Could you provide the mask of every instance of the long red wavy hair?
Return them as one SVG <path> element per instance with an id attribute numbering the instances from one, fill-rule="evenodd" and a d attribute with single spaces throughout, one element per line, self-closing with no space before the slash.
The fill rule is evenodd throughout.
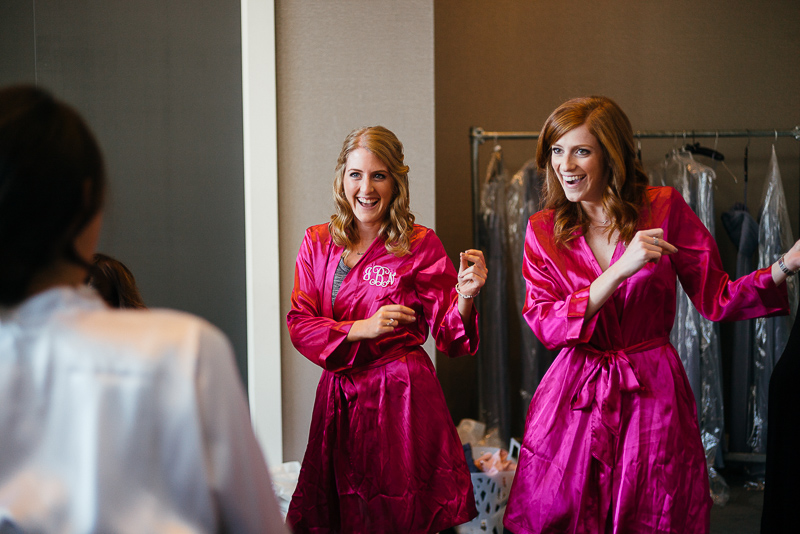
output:
<path id="1" fill-rule="evenodd" d="M 559 179 L 552 166 L 551 159 L 552 146 L 566 133 L 585 124 L 600 144 L 607 165 L 609 178 L 602 197 L 603 207 L 611 222 L 608 232 L 609 240 L 615 229 L 619 231 L 620 237 L 625 243 L 629 243 L 639 228 L 640 219 L 650 205 L 646 191 L 650 181 L 636 155 L 632 128 L 628 117 L 612 99 L 601 96 L 591 96 L 571 99 L 559 106 L 546 120 L 539 137 L 536 157 L 537 165 L 546 172 L 544 188 L 544 209 L 553 209 L 555 218 L 554 241 L 561 246 L 568 246 L 572 240 L 588 231 L 590 221 L 579 203 L 570 202 L 566 197 Z"/>

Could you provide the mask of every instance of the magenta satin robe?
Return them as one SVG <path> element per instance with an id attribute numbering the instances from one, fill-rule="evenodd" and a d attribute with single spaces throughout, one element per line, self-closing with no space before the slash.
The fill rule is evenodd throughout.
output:
<path id="1" fill-rule="evenodd" d="M 307 358 L 324 369 L 317 390 L 308 443 L 298 483 L 286 521 L 299 533 L 430 533 L 468 521 L 477 515 L 471 481 L 464 454 L 430 358 L 421 346 L 431 331 L 438 349 L 453 357 L 475 352 L 478 344 L 477 313 L 465 325 L 457 309 L 456 272 L 435 232 L 415 224 L 409 254 L 399 258 L 386 252 L 383 241 L 376 239 L 341 284 L 333 309 L 331 305 L 332 281 L 343 250 L 333 243 L 326 224 L 308 228 L 297 258 L 291 310 L 286 317 L 293 345 Z M 371 317 L 381 306 L 397 303 L 415 309 L 417 322 L 396 327 L 394 332 L 369 341 L 347 342 L 346 337 L 354 321 Z"/>
<path id="2" fill-rule="evenodd" d="M 769 267 L 731 282 L 723 270 L 714 239 L 676 190 L 664 187 L 649 188 L 651 219 L 644 213 L 641 229 L 663 227 L 665 239 L 680 250 L 626 279 L 592 319 L 584 320 L 590 285 L 602 272 L 583 236 L 573 241 L 568 251 L 553 244 L 553 213 L 548 210 L 534 215 L 529 222 L 524 250 L 523 275 L 528 285 L 523 317 L 548 348 L 563 348 L 537 389 L 528 412 L 523 446 L 504 521 L 513 533 L 708 533 L 711 504 L 705 458 L 698 428 L 695 400 L 678 355 L 668 340 L 675 313 L 676 276 L 702 315 L 712 320 L 736 320 L 789 313 L 786 286 L 775 287 Z M 625 248 L 618 242 L 611 263 L 619 260 Z"/>

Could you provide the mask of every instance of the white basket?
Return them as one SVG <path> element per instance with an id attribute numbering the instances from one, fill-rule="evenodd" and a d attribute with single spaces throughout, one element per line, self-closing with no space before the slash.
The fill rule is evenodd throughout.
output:
<path id="1" fill-rule="evenodd" d="M 503 519 L 515 471 L 503 471 L 491 476 L 483 473 L 472 473 L 471 475 L 478 516 L 470 522 L 454 527 L 459 534 L 487 533 L 492 534 L 503 534 Z M 487 452 L 494 454 L 500 449 L 492 447 L 476 447 L 472 448 L 474 457 L 477 458 Z M 512 443 L 512 454 L 514 451 L 514 443 Z"/>
<path id="2" fill-rule="evenodd" d="M 276 496 L 280 510 L 285 521 L 288 511 L 292 496 L 297 486 L 301 466 L 300 462 L 294 461 L 274 466 L 270 469 L 271 473 L 273 490 Z"/>

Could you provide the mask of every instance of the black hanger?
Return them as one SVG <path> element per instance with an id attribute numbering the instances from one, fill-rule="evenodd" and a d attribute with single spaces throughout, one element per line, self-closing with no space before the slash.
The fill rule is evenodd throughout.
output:
<path id="1" fill-rule="evenodd" d="M 686 144 L 683 149 L 693 154 L 705 156 L 710 158 L 715 161 L 724 161 L 724 155 L 716 150 L 711 148 L 701 146 L 699 142 L 692 144 Z"/>
<path id="2" fill-rule="evenodd" d="M 750 138 L 748 134 L 748 139 L 744 151 L 744 197 L 743 204 L 746 210 L 747 202 L 748 175 L 748 160 L 749 156 L 748 152 L 749 150 Z"/>

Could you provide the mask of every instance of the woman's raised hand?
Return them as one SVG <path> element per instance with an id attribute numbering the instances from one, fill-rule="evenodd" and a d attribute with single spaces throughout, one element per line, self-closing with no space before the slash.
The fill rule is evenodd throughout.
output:
<path id="1" fill-rule="evenodd" d="M 622 282 L 639 271 L 649 262 L 657 263 L 663 255 L 678 252 L 677 248 L 663 239 L 663 229 L 659 228 L 638 231 L 627 246 L 623 256 L 598 277 L 590 286 L 589 302 L 586 308 L 585 315 L 587 319 L 592 317 L 616 290 Z"/>
<path id="2" fill-rule="evenodd" d="M 772 277 L 776 285 L 780 285 L 786 280 L 787 276 L 793 275 L 800 270 L 800 239 L 781 257 L 781 259 L 773 264 L 772 269 Z M 783 265 L 789 272 L 784 272 L 783 268 L 780 267 L 780 261 L 783 260 Z"/>
<path id="3" fill-rule="evenodd" d="M 488 273 L 483 253 L 481 250 L 470 249 L 460 253 L 460 263 L 458 275 L 458 289 L 459 293 L 468 297 L 473 297 L 477 295 L 485 283 Z"/>
<path id="4" fill-rule="evenodd" d="M 385 334 L 393 332 L 398 325 L 403 324 L 408 324 L 413 323 L 416 319 L 414 309 L 402 305 L 394 304 L 382 306 L 377 312 L 367 319 L 357 321 L 352 325 L 347 337 L 347 341 L 358 341 L 368 339 L 373 339 Z"/>
<path id="5" fill-rule="evenodd" d="M 798 240 L 784 256 L 784 263 L 787 268 L 792 272 L 800 270 L 800 240 Z"/>
<path id="6" fill-rule="evenodd" d="M 633 275 L 643 268 L 649 262 L 656 263 L 661 259 L 662 255 L 672 254 L 678 252 L 677 248 L 663 239 L 663 228 L 655 228 L 637 232 L 631 241 L 627 246 L 625 252 L 615 265 L 621 279 L 626 279 Z"/>

